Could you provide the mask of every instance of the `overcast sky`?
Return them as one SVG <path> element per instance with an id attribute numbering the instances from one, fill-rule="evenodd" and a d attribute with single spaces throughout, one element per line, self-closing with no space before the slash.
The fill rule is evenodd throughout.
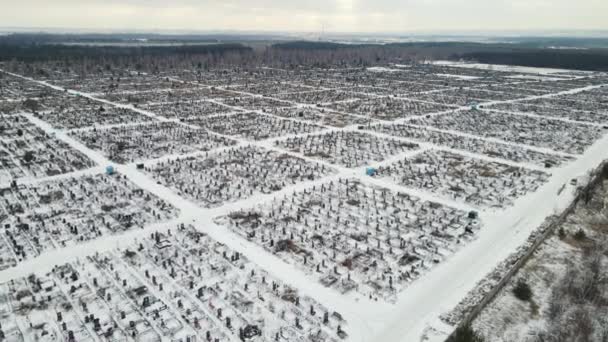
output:
<path id="1" fill-rule="evenodd" d="M 104 30 L 138 29 L 143 30 L 236 30 L 317 32 L 322 30 L 336 32 L 386 32 L 490 30 L 608 30 L 608 0 L 0 0 L 0 27 L 15 27 L 76 28 Z"/>

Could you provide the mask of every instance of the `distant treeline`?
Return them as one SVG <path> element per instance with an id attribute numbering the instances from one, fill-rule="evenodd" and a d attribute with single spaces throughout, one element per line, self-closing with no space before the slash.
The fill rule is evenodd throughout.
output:
<path id="1" fill-rule="evenodd" d="M 474 52 L 463 54 L 457 57 L 467 60 L 474 60 L 483 63 L 513 65 L 535 67 L 570 69 L 586 70 L 593 71 L 608 71 L 608 49 L 573 50 L 551 49 L 535 49 L 537 50 L 492 52 L 484 51 Z"/>
<path id="2" fill-rule="evenodd" d="M 418 59 L 461 59 L 493 64 L 517 65 L 523 66 L 599 71 L 608 71 L 608 49 L 568 49 L 531 47 L 531 40 L 520 44 L 510 44 L 500 43 L 496 44 L 465 42 L 419 42 L 383 44 L 347 44 L 324 42 L 296 41 L 272 45 L 273 49 L 282 50 L 291 52 L 298 51 L 316 51 L 320 53 L 330 52 L 351 51 L 382 50 L 390 52 L 397 51 L 404 55 L 414 56 Z"/>
<path id="3" fill-rule="evenodd" d="M 379 47 L 383 45 L 359 44 L 348 44 L 329 42 L 300 41 L 294 41 L 292 42 L 288 42 L 273 44 L 272 47 L 273 49 L 286 50 L 331 50 L 350 49 L 354 49 L 374 46 Z"/>
<path id="4" fill-rule="evenodd" d="M 362 43 L 350 44 L 334 42 L 300 41 L 283 42 L 272 45 L 267 41 L 248 41 L 253 35 L 233 43 L 209 43 L 215 36 L 194 35 L 80 34 L 51 35 L 47 34 L 14 34 L 0 37 L 0 61 L 21 62 L 56 62 L 72 64 L 84 59 L 91 64 L 102 62 L 107 65 L 123 64 L 136 65 L 138 70 L 151 71 L 168 67 L 198 68 L 268 66 L 295 68 L 303 66 L 324 68 L 336 66 L 364 67 L 395 62 L 414 62 L 444 59 L 462 59 L 486 63 L 602 71 L 608 71 L 608 49 L 597 48 L 589 49 L 565 49 L 539 47 L 546 43 L 575 43 L 574 39 L 548 39 L 538 46 L 539 38 L 522 39 L 519 43 L 432 42 L 412 42 L 381 44 Z M 580 39 L 579 44 L 601 44 L 601 39 Z M 137 39 L 149 39 L 166 44 L 154 45 Z"/>
<path id="5" fill-rule="evenodd" d="M 17 61 L 29 62 L 70 59 L 75 60 L 86 58 L 87 59 L 106 59 L 116 57 L 141 57 L 148 56 L 152 57 L 173 56 L 186 56 L 212 54 L 221 55 L 229 53 L 248 53 L 252 52 L 252 48 L 239 44 L 218 44 L 196 45 L 156 46 L 91 46 L 52 44 L 4 44 L 0 43 L 0 61 L 19 60 Z"/>

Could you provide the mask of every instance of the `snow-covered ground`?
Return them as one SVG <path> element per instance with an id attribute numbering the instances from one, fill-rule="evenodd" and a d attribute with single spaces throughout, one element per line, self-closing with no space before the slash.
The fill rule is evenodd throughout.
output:
<path id="1" fill-rule="evenodd" d="M 433 61 L 430 63 L 439 65 L 486 70 L 497 71 L 505 71 L 518 73 L 542 75 L 548 75 L 560 73 L 567 73 L 572 71 L 567 69 L 549 68 L 541 68 L 509 65 L 491 64 L 475 63 L 465 62 L 443 61 Z M 529 75 L 523 75 L 516 78 L 527 78 L 532 77 Z M 590 71 L 585 73 L 591 73 Z"/>
<path id="2" fill-rule="evenodd" d="M 440 341 L 454 328 L 440 320 L 440 316 L 454 308 L 481 279 L 525 241 L 546 217 L 565 207 L 573 197 L 570 180 L 584 175 L 608 156 L 608 135 L 598 126 L 591 136 L 567 138 L 569 124 L 583 130 L 579 123 L 559 121 L 564 134 L 549 132 L 542 136 L 533 132 L 542 130 L 547 122 L 525 116 L 517 117 L 525 126 L 509 120 L 493 123 L 500 134 L 484 135 L 480 130 L 485 127 L 459 126 L 450 122 L 434 130 L 457 137 L 464 137 L 541 153 L 563 156 L 566 148 L 568 161 L 550 168 L 543 182 L 511 195 L 505 208 L 481 209 L 456 197 L 442 196 L 440 188 L 430 191 L 421 184 L 415 185 L 366 176 L 367 166 L 377 168 L 391 165 L 436 148 L 430 143 L 406 143 L 403 139 L 387 142 L 391 134 L 361 125 L 349 125 L 343 128 L 328 127 L 319 122 L 309 122 L 296 116 L 280 120 L 268 110 L 291 104 L 301 108 L 318 108 L 314 103 L 299 103 L 301 93 L 272 100 L 256 97 L 235 101 L 252 94 L 231 89 L 233 96 L 218 102 L 236 111 L 246 111 L 251 114 L 241 116 L 251 122 L 236 121 L 234 113 L 183 122 L 166 118 L 162 113 L 155 113 L 72 90 L 67 91 L 104 105 L 114 106 L 143 115 L 148 119 L 188 127 L 200 125 L 207 135 L 234 141 L 236 147 L 249 146 L 278 152 L 312 163 L 319 163 L 335 171 L 262 192 L 252 191 L 250 196 L 225 195 L 230 201 L 214 208 L 203 208 L 193 195 L 181 196 L 176 192 L 190 187 L 165 185 L 152 174 L 143 172 L 131 160 L 184 158 L 181 154 L 192 154 L 180 132 L 174 138 L 156 134 L 158 140 L 171 147 L 159 152 L 144 144 L 133 146 L 125 164 L 111 163 L 111 148 L 95 147 L 99 140 L 112 140 L 116 130 L 126 137 L 135 126 L 108 118 L 109 126 L 96 126 L 97 136 L 87 134 L 88 130 L 71 131 L 64 129 L 61 116 L 51 116 L 53 122 L 46 122 L 41 115 L 23 114 L 37 127 L 89 158 L 101 167 L 111 164 L 134 185 L 163 200 L 179 211 L 180 216 L 168 224 L 187 223 L 245 257 L 268 274 L 343 316 L 349 341 L 363 342 L 380 341 L 419 341 L 425 338 Z M 479 229 L 474 229 L 474 236 L 448 248 L 449 252 L 434 260 L 411 282 L 395 291 L 392 283 L 386 286 L 393 291 L 389 300 L 367 295 L 370 290 L 341 293 L 334 287 L 325 287 L 299 265 L 289 264 L 294 261 L 268 250 L 264 240 L 257 240 L 229 229 L 216 218 L 278 201 L 293 200 L 302 193 L 308 194 L 322 185 L 349 178 L 361 183 L 369 196 L 384 192 L 406 194 L 435 209 L 441 206 L 458 209 L 463 216 L 472 211 L 479 211 Z M 428 122 L 439 122 L 452 116 L 465 115 L 475 106 L 450 105 L 454 109 L 446 111 L 444 105 L 416 98 L 421 92 L 401 92 L 398 99 L 369 94 L 369 98 L 335 102 L 328 107 L 356 117 L 364 117 L 402 124 L 412 123 L 427 128 Z M 52 250 L 0 272 L 0 282 L 27 276 L 33 271 L 49 269 L 55 265 L 87 256 L 96 251 L 107 252 L 117 247 L 127 248 L 135 238 L 148 236 L 152 232 L 167 227 L 160 222 L 120 235 L 110 235 L 63 249 Z M 559 97 L 596 89 L 601 87 L 583 79 L 578 83 L 567 83 L 568 90 L 558 88 L 542 95 L 522 95 L 512 99 L 487 101 L 494 104 Z M 445 77 L 450 71 L 440 70 L 432 91 L 448 91 L 466 81 L 464 90 L 473 87 L 482 90 L 485 86 L 476 84 L 479 74 Z M 410 73 L 409 68 L 390 70 L 379 68 L 371 74 L 396 88 L 413 89 L 421 76 L 418 72 L 405 81 L 392 79 Z M 527 74 L 551 74 L 563 71 L 520 68 L 498 68 L 467 64 L 466 68 Z M 465 144 L 441 147 L 470 158 L 481 157 L 486 151 L 468 151 Z M 366 233 L 375 230 L 356 222 L 345 224 Z M 63 91 L 51 81 L 26 80 Z M 393 243 L 389 241 L 379 253 L 393 254 Z M 216 92 L 223 89 L 197 84 L 201 91 Z M 391 214 L 378 205 L 379 218 L 390 218 Z M 555 78 L 542 82 L 568 82 L 579 78 Z M 402 216 L 417 215 L 415 202 Z M 336 266 L 336 273 L 346 279 L 345 266 Z M 504 83 L 532 81 L 526 75 Z M 497 157 L 485 157 L 484 165 L 502 157 L 492 154 Z M 443 79 L 458 83 L 445 87 Z M 360 214 L 370 207 L 360 207 L 355 214 Z M 321 139 L 325 135 L 348 138 Z M 353 214 L 348 219 L 366 219 Z M 373 113 L 374 105 L 382 109 Z M 537 171 L 537 165 L 526 169 Z M 242 170 L 249 170 L 245 161 Z M 152 131 L 145 139 L 156 135 Z M 361 275 L 360 279 L 373 276 Z"/>
<path id="3" fill-rule="evenodd" d="M 592 199 L 587 203 L 580 201 L 574 212 L 568 216 L 565 222 L 536 250 L 534 254 L 475 320 L 471 326 L 489 341 L 536 341 L 538 335 L 559 336 L 568 340 L 568 336 L 579 334 L 583 330 L 576 330 L 571 324 L 575 315 L 581 317 L 583 325 L 588 326 L 593 341 L 601 341 L 605 335 L 606 328 L 605 324 L 606 308 L 602 301 L 608 294 L 605 282 L 596 283 L 598 293 L 592 291 L 593 281 L 585 283 L 588 279 L 592 279 L 593 269 L 588 267 L 595 261 L 599 260 L 599 272 L 603 275 L 608 260 L 606 256 L 601 256 L 605 251 L 606 229 L 608 222 L 606 180 L 593 191 Z M 532 294 L 530 300 L 520 300 L 512 292 L 519 282 L 525 282 L 530 288 Z M 588 295 L 577 291 L 586 287 Z M 591 316 L 583 315 L 587 309 Z M 599 243 L 599 249 L 593 245 Z M 600 252 L 600 259 L 595 259 Z"/>

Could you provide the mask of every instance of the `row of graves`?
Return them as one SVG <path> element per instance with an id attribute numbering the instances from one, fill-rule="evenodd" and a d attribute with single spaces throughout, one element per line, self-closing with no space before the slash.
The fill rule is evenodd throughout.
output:
<path id="1" fill-rule="evenodd" d="M 573 94 L 569 94 L 558 96 L 557 99 L 569 100 L 586 103 L 591 107 L 584 110 L 595 110 L 601 112 L 608 112 L 608 85 L 602 85 L 602 86 L 580 92 Z"/>
<path id="2" fill-rule="evenodd" d="M 3 282 L 0 286 L 0 340 L 10 342 L 36 341 L 47 342 L 57 341 L 80 342 L 96 342 L 91 332 L 86 329 L 81 315 L 73 309 L 76 304 L 70 301 L 63 289 L 56 285 L 57 281 L 50 272 L 43 275 L 34 275 Z"/>
<path id="3" fill-rule="evenodd" d="M 361 77 L 357 78 L 358 84 L 372 85 L 393 90 L 389 95 L 403 96 L 405 97 L 423 93 L 447 90 L 452 89 L 465 88 L 498 83 L 507 81 L 503 79 L 488 79 L 480 77 L 467 75 L 435 74 L 424 71 L 414 71 L 409 68 L 393 68 L 374 70 L 372 74 L 368 69 L 369 79 L 361 82 Z"/>
<path id="4" fill-rule="evenodd" d="M 454 106 L 472 106 L 482 104 L 486 102 L 513 100 L 522 96 L 516 96 L 493 91 L 488 91 L 484 89 L 475 89 L 469 88 L 467 89 L 451 89 L 439 92 L 433 92 L 422 94 L 415 94 L 408 98 L 416 100 L 437 103 Z"/>
<path id="5" fill-rule="evenodd" d="M 140 106 L 140 108 L 154 113 L 159 114 L 168 119 L 173 119 L 184 120 L 193 119 L 232 113 L 236 113 L 240 111 L 218 103 L 206 100 L 193 100 L 159 103 L 149 103 L 143 106 Z"/>
<path id="6" fill-rule="evenodd" d="M 322 131 L 324 127 L 297 120 L 288 120 L 265 114 L 253 112 L 216 116 L 204 119 L 195 118 L 184 122 L 197 126 L 225 136 L 243 139 L 251 141 L 256 141 L 280 137 L 288 135 L 302 135 Z"/>
<path id="7" fill-rule="evenodd" d="M 76 75 L 57 78 L 50 78 L 49 82 L 66 89 L 92 94 L 101 95 L 114 93 L 143 92 L 160 89 L 178 89 L 182 87 L 182 83 L 160 75 L 143 74 L 126 70 L 114 70 L 110 72 L 104 70 L 85 76 L 80 76 Z"/>
<path id="8" fill-rule="evenodd" d="M 224 147 L 236 144 L 234 140 L 213 134 L 203 129 L 173 122 L 155 122 L 132 125 L 112 127 L 103 129 L 72 131 L 70 135 L 92 149 L 101 151 L 109 159 L 118 163 L 131 163 L 176 154 L 184 154 Z"/>
<path id="9" fill-rule="evenodd" d="M 492 158 L 496 158 L 519 163 L 531 165 L 535 167 L 546 168 L 560 167 L 574 160 L 574 157 L 561 154 L 556 154 L 541 152 L 537 151 L 514 144 L 502 143 L 471 136 L 453 133 L 443 132 L 416 126 L 405 124 L 383 124 L 381 125 L 373 125 L 368 128 L 375 132 L 406 139 L 419 143 L 429 143 L 433 144 L 435 148 L 441 149 L 446 148 L 459 150 L 486 156 Z"/>
<path id="10" fill-rule="evenodd" d="M 240 97 L 230 97 L 219 100 L 222 104 L 227 106 L 234 107 L 244 110 L 256 111 L 261 111 L 265 112 L 277 108 L 281 108 L 288 107 L 292 106 L 292 103 L 271 98 L 258 96 L 242 96 Z"/>
<path id="11" fill-rule="evenodd" d="M 417 101 L 400 98 L 388 97 L 384 97 L 367 100 L 361 100 L 355 101 L 334 103 L 326 106 L 331 109 L 340 112 L 365 116 L 375 119 L 389 121 L 417 116 L 421 116 L 429 114 L 448 112 L 458 109 L 458 106 L 438 103 Z"/>
<path id="12" fill-rule="evenodd" d="M 303 121 L 318 125 L 342 128 L 349 126 L 360 126 L 369 125 L 378 121 L 366 117 L 336 112 L 325 108 L 303 107 L 290 107 L 286 108 L 276 108 L 269 111 L 270 114 L 284 118 Z"/>
<path id="13" fill-rule="evenodd" d="M 550 175 L 540 171 L 532 170 L 495 162 L 491 162 L 443 151 L 426 151 L 412 157 L 404 159 L 385 167 L 379 167 L 376 172 L 375 177 L 392 179 L 396 183 L 407 187 L 420 189 L 447 198 L 468 203 L 477 207 L 504 208 L 512 205 L 513 201 L 529 193 L 534 192 L 549 179 Z"/>
<path id="14" fill-rule="evenodd" d="M 279 197 L 251 208 L 235 211 L 215 219 L 216 223 L 225 226 L 306 273 L 324 285 L 345 293 L 367 297 L 373 300 L 394 302 L 398 294 L 412 282 L 475 237 L 480 225 L 475 212 L 467 212 L 424 200 L 411 195 L 364 183 L 354 179 L 340 179 L 322 183 L 294 193 Z"/>
<path id="15" fill-rule="evenodd" d="M 301 84 L 297 84 L 283 81 L 279 79 L 271 79 L 270 81 L 250 83 L 227 86 L 226 90 L 236 91 L 235 92 L 273 97 L 284 94 L 308 92 L 319 90 L 317 88 Z"/>
<path id="16" fill-rule="evenodd" d="M 569 108 L 573 110 L 588 111 L 592 112 L 605 113 L 608 111 L 608 103 L 602 100 L 602 98 L 596 93 L 582 91 L 574 94 L 565 94 L 553 97 L 547 97 L 534 99 L 522 102 L 528 104 L 546 107 Z"/>
<path id="17" fill-rule="evenodd" d="M 494 101 L 504 101 L 532 97 L 545 96 L 552 93 L 558 92 L 557 90 L 549 89 L 535 89 L 532 84 L 526 83 L 522 84 L 508 84 L 490 85 L 482 88 L 488 92 L 493 94 Z"/>
<path id="18" fill-rule="evenodd" d="M 371 97 L 365 93 L 339 89 L 330 90 L 312 91 L 288 93 L 275 95 L 275 97 L 288 101 L 296 103 L 321 106 L 322 105 L 328 105 L 333 103 L 352 102 L 352 101 L 369 99 Z"/>
<path id="19" fill-rule="evenodd" d="M 0 336 L 7 341 L 164 341 L 187 342 L 286 341 L 335 342 L 347 338 L 347 323 L 338 312 L 333 311 L 267 273 L 239 253 L 188 226 L 180 226 L 151 234 L 123 249 L 100 253 L 55 267 L 49 272 L 38 272 L 29 276 L 0 284 L 1 305 Z"/>
<path id="20" fill-rule="evenodd" d="M 66 130 L 77 129 L 95 126 L 130 124 L 137 122 L 143 122 L 152 120 L 151 118 L 128 108 L 124 108 L 100 102 L 83 96 L 68 94 L 61 94 L 42 103 L 44 109 L 33 111 L 34 116 L 48 123 L 57 129 Z"/>
<path id="21" fill-rule="evenodd" d="M 179 195 L 207 208 L 216 207 L 225 203 L 247 198 L 257 194 L 268 194 L 301 182 L 313 181 L 335 173 L 333 169 L 320 164 L 308 162 L 300 158 L 286 154 L 251 146 L 236 148 L 230 148 L 217 153 L 201 155 L 160 162 L 145 167 L 145 171 L 160 183 L 174 190 Z"/>
<path id="22" fill-rule="evenodd" d="M 17 114 L 25 112 L 33 112 L 45 109 L 41 104 L 48 101 L 52 101 L 60 94 L 47 88 L 39 90 L 41 92 L 35 96 L 37 97 L 17 97 L 4 100 L 0 100 L 0 115 L 13 114 Z"/>
<path id="23" fill-rule="evenodd" d="M 167 221 L 177 216 L 178 210 L 159 198 L 133 184 L 122 175 L 116 173 L 111 175 L 103 174 L 44 181 L 29 185 L 12 184 L 0 190 L 0 221 L 2 226 L 0 242 L 0 269 L 5 269 L 53 249 L 62 248 L 120 233 L 137 228 L 142 228 L 148 224 Z"/>
<path id="24" fill-rule="evenodd" d="M 112 93 L 101 96 L 103 99 L 125 105 L 129 104 L 138 107 L 144 107 L 148 105 L 161 104 L 167 104 L 179 102 L 184 102 L 201 100 L 205 99 L 210 100 L 219 100 L 236 96 L 239 94 L 219 89 L 203 87 L 181 81 L 182 87 L 174 89 L 163 89 L 133 92 Z"/>
<path id="25" fill-rule="evenodd" d="M 470 134 L 484 138 L 490 138 L 508 142 L 532 146 L 572 154 L 581 154 L 591 145 L 602 137 L 606 131 L 601 127 L 546 118 L 495 112 L 482 110 L 471 110 L 469 111 L 461 111 L 453 114 L 413 119 L 409 123 L 421 126 L 427 126 L 446 131 L 453 131 Z"/>
<path id="26" fill-rule="evenodd" d="M 197 84 L 213 87 L 231 88 L 241 86 L 245 86 L 255 84 L 268 84 L 280 82 L 290 82 L 292 73 L 285 70 L 260 67 L 253 67 L 245 69 L 235 68 L 231 69 L 227 68 L 221 69 L 197 70 L 185 70 L 181 72 L 178 70 L 175 76 L 182 80 Z"/>
<path id="27" fill-rule="evenodd" d="M 50 88 L 18 77 L 16 77 L 0 72 L 0 104 L 4 104 L 6 102 L 21 102 L 27 99 L 36 99 L 45 97 L 54 92 Z"/>
<path id="28" fill-rule="evenodd" d="M 25 116 L 14 114 L 16 115 L 0 115 L 0 184 L 7 185 L 15 180 L 26 177 L 33 178 L 59 175 L 89 168 L 95 165 L 88 157 L 61 141 L 43 131 L 33 124 Z"/>
<path id="29" fill-rule="evenodd" d="M 301 137 L 293 137 L 276 141 L 275 145 L 290 151 L 312 158 L 324 161 L 332 164 L 344 166 L 350 168 L 363 166 L 373 162 L 378 162 L 399 154 L 413 151 L 418 149 L 420 145 L 412 143 L 389 138 L 379 137 L 371 134 L 355 131 L 334 131 L 323 134 L 308 135 Z"/>
<path id="30" fill-rule="evenodd" d="M 570 120 L 603 125 L 608 124 L 608 96 L 602 96 L 603 88 L 594 88 L 596 89 L 575 93 L 577 94 L 566 94 L 548 98 L 542 98 L 518 102 L 499 104 L 493 105 L 488 109 L 503 111 L 525 113 L 536 115 Z"/>
<path id="31" fill-rule="evenodd" d="M 586 123 L 608 125 L 608 111 L 600 112 L 589 107 L 589 110 L 574 110 L 569 107 L 560 106 L 556 105 L 552 106 L 547 106 L 531 104 L 526 102 L 512 102 L 493 105 L 487 108 L 489 110 L 501 112 L 529 114 L 543 117 L 560 119 L 564 119 Z"/>

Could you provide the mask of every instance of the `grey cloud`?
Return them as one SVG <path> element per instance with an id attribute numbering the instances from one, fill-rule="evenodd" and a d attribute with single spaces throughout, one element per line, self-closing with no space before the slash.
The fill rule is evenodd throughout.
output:
<path id="1" fill-rule="evenodd" d="M 332 31 L 354 31 L 361 32 L 433 30 L 437 31 L 456 30 L 497 30 L 574 29 L 608 29 L 608 23 L 604 15 L 608 12 L 608 1 L 601 0 L 386 0 L 217 0 L 22 0 L 0 0 L 0 26 L 41 27 L 67 27 L 101 29 L 165 29 L 318 31 L 322 27 Z"/>

